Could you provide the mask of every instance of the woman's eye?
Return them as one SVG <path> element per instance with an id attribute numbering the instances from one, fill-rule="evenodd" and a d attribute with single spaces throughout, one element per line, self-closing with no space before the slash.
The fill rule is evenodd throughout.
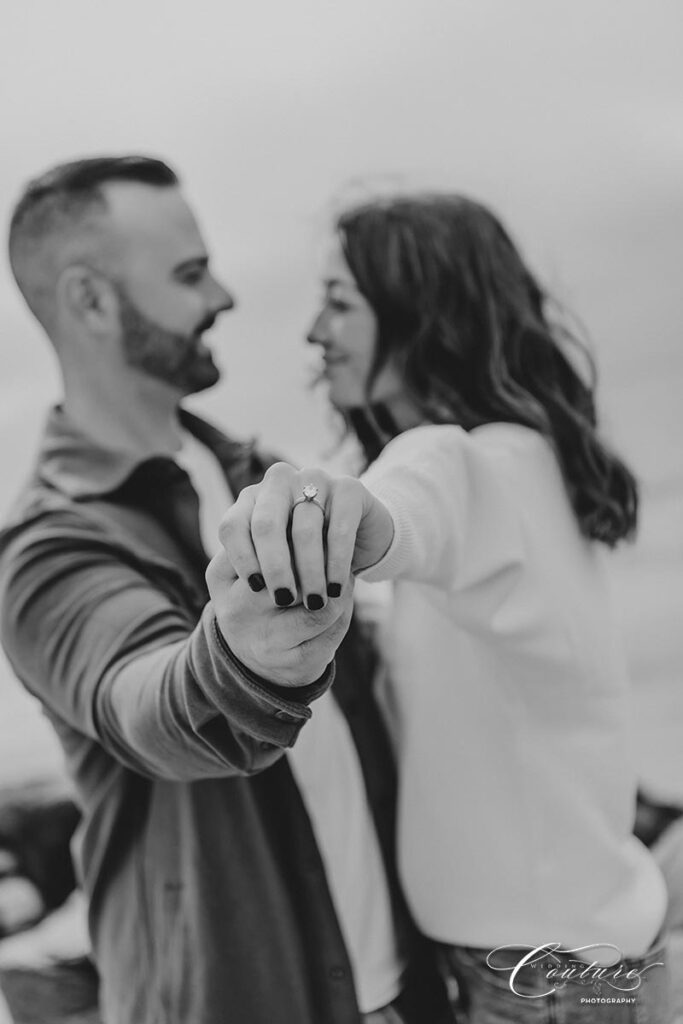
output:
<path id="1" fill-rule="evenodd" d="M 345 312 L 349 310 L 349 305 L 343 301 L 338 299 L 330 299 L 328 303 L 330 308 L 337 312 Z"/>

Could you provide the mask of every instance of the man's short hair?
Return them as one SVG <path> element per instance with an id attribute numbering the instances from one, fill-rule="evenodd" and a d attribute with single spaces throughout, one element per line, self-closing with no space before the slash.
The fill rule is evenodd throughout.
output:
<path id="1" fill-rule="evenodd" d="M 179 177 L 164 161 L 144 156 L 127 155 L 87 158 L 58 165 L 27 184 L 13 211 L 9 231 L 9 256 L 11 268 L 20 290 L 33 313 L 44 326 L 48 325 L 58 261 L 51 242 L 58 241 L 65 245 L 108 208 L 103 186 L 113 182 L 131 182 L 163 187 L 179 185 Z"/>

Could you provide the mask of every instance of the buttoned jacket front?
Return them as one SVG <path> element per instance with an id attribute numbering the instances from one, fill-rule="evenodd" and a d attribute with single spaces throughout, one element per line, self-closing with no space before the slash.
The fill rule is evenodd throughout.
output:
<path id="1" fill-rule="evenodd" d="M 207 558 L 200 541 L 197 497 L 186 474 L 170 458 L 138 459 L 92 446 L 57 407 L 51 414 L 34 474 L 0 536 L 2 643 L 18 677 L 40 701 L 59 735 L 84 815 L 75 850 L 89 904 L 91 937 L 102 980 L 102 1007 L 107 1024 L 353 1024 L 360 1022 L 349 961 L 308 816 L 283 753 L 311 715 L 311 702 L 331 684 L 332 669 L 318 683 L 289 691 L 254 677 L 233 657 L 216 626 L 204 579 Z M 353 627 L 338 655 L 334 693 L 348 720 L 357 747 L 392 890 L 402 940 L 413 942 L 393 867 L 394 773 L 387 739 L 370 689 L 373 655 Z M 233 493 L 260 478 L 270 461 L 250 443 L 237 442 L 185 411 L 182 423 L 217 456 Z"/>

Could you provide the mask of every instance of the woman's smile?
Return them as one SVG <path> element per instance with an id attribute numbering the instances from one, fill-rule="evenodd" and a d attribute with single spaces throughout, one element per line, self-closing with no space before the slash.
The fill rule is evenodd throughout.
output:
<path id="1" fill-rule="evenodd" d="M 326 371 L 349 362 L 349 355 L 342 353 L 323 353 L 323 362 Z"/>

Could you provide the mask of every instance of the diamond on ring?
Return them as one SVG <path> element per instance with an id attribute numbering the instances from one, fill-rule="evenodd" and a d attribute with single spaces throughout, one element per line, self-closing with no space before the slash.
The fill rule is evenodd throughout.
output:
<path id="1" fill-rule="evenodd" d="M 319 491 L 318 487 L 313 484 L 307 484 L 302 489 L 301 495 L 293 502 L 293 508 L 300 504 L 314 504 L 320 509 L 324 517 L 326 514 L 325 506 L 317 498 Z"/>

